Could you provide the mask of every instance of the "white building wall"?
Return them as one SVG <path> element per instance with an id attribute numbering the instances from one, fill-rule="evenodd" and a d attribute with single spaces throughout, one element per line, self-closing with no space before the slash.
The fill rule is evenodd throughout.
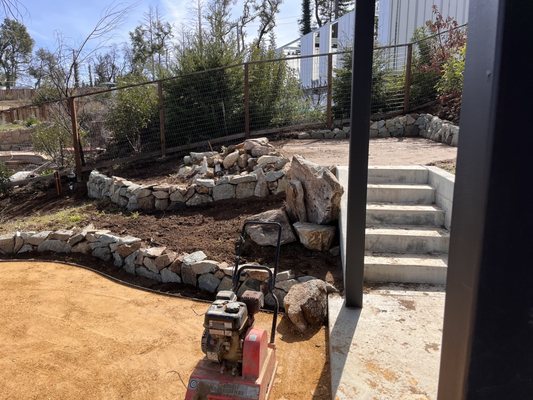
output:
<path id="1" fill-rule="evenodd" d="M 312 58 L 305 58 L 300 60 L 300 79 L 303 87 L 311 87 L 313 78 L 313 74 L 314 64 Z M 314 54 L 314 41 L 315 33 L 311 32 L 301 37 L 301 55 L 309 55 Z"/>
<path id="2" fill-rule="evenodd" d="M 319 54 L 324 54 L 332 52 L 331 45 L 331 23 L 327 23 L 319 29 Z M 328 62 L 328 56 L 323 56 L 319 58 L 318 78 L 320 83 L 327 82 Z"/>
<path id="3" fill-rule="evenodd" d="M 414 32 L 417 27 L 424 26 L 425 22 L 433 18 L 432 7 L 436 5 L 445 18 L 450 16 L 456 19 L 459 25 L 467 23 L 468 19 L 468 10 L 469 0 L 380 0 L 380 8 L 378 16 L 378 42 L 382 45 L 394 45 L 407 43 L 411 41 Z"/>

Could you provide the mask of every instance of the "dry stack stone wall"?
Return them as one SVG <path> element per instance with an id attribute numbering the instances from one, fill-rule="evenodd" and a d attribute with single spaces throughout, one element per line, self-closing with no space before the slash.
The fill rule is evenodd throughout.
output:
<path id="1" fill-rule="evenodd" d="M 89 198 L 106 199 L 128 210 L 172 210 L 185 206 L 196 206 L 222 200 L 255 197 L 264 197 L 286 192 L 287 180 L 285 176 L 289 160 L 279 154 L 266 138 L 248 139 L 239 145 L 226 147 L 220 152 L 191 153 L 184 157 L 184 165 L 178 170 L 178 177 L 186 183 L 178 185 L 140 185 L 119 177 L 109 177 L 95 170 L 91 172 L 87 185 Z"/>
<path id="2" fill-rule="evenodd" d="M 22 232 L 0 235 L 0 255 L 14 256 L 29 253 L 41 253 L 66 254 L 75 253 L 89 255 L 107 262 L 113 262 L 115 266 L 131 274 L 145 277 L 161 283 L 181 283 L 193 286 L 206 292 L 213 293 L 232 288 L 232 279 L 233 267 L 224 262 L 211 261 L 203 251 L 179 254 L 166 247 L 150 247 L 145 245 L 140 238 L 129 236 L 118 236 L 107 230 L 99 230 L 90 226 L 84 229 L 31 232 Z M 308 281 L 316 278 L 308 276 L 295 278 L 293 271 L 284 271 L 277 274 L 275 292 L 282 306 L 285 295 L 295 284 Z M 268 278 L 268 272 L 260 270 L 252 270 L 242 274 L 239 294 L 248 289 L 260 290 Z M 272 297 L 267 295 L 266 301 L 271 307 L 274 303 Z"/>

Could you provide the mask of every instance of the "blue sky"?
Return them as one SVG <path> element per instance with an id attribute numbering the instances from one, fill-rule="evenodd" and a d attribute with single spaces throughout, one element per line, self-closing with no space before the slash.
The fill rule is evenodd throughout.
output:
<path id="1" fill-rule="evenodd" d="M 35 49 L 42 47 L 54 50 L 56 45 L 55 38 L 57 32 L 61 33 L 67 43 L 72 46 L 79 44 L 95 25 L 104 10 L 114 2 L 107 0 L 20 0 L 27 10 L 23 22 L 36 43 Z M 133 6 L 126 20 L 113 34 L 112 42 L 119 43 L 128 41 L 128 32 L 134 29 L 150 6 L 158 7 L 163 18 L 177 27 L 191 23 L 191 13 L 190 6 L 197 2 L 193 0 L 154 0 L 150 1 L 129 1 L 121 4 Z M 278 46 L 298 37 L 298 29 L 297 22 L 300 12 L 300 1 L 290 0 L 285 0 L 278 15 L 276 33 Z M 257 23 L 250 25 L 249 36 L 254 36 L 257 29 Z M 234 10 L 238 12 L 242 0 L 238 0 Z"/>

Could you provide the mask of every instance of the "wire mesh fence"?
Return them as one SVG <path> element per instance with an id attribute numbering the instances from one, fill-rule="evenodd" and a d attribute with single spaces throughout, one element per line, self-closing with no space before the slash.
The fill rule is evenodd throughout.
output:
<path id="1" fill-rule="evenodd" d="M 306 126 L 331 127 L 347 121 L 350 117 L 352 53 L 344 52 L 256 61 L 179 76 L 153 82 L 131 81 L 113 89 L 78 94 L 64 101 L 1 111 L 1 121 L 8 123 L 33 117 L 46 122 L 46 126 L 54 126 L 61 137 L 60 153 L 74 152 L 77 169 L 88 168 L 132 158 L 155 158 L 174 152 L 201 146 L 208 146 L 223 141 Z M 374 53 L 371 111 L 377 119 L 408 112 L 436 99 L 436 84 L 440 75 L 427 68 L 430 53 L 441 38 L 430 37 L 423 41 L 402 45 L 375 48 Z M 68 146 L 63 143 L 66 137 L 71 141 Z"/>

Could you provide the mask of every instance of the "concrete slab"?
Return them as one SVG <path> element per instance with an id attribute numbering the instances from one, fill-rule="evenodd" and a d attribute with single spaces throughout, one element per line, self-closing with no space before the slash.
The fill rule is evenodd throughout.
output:
<path id="1" fill-rule="evenodd" d="M 365 293 L 363 309 L 347 309 L 344 305 L 344 299 L 336 294 L 329 297 L 329 337 L 332 392 L 332 398 L 336 400 L 371 399 L 387 400 L 416 399 L 436 399 L 445 295 L 443 286 L 409 285 L 384 285 L 370 289 Z"/>

